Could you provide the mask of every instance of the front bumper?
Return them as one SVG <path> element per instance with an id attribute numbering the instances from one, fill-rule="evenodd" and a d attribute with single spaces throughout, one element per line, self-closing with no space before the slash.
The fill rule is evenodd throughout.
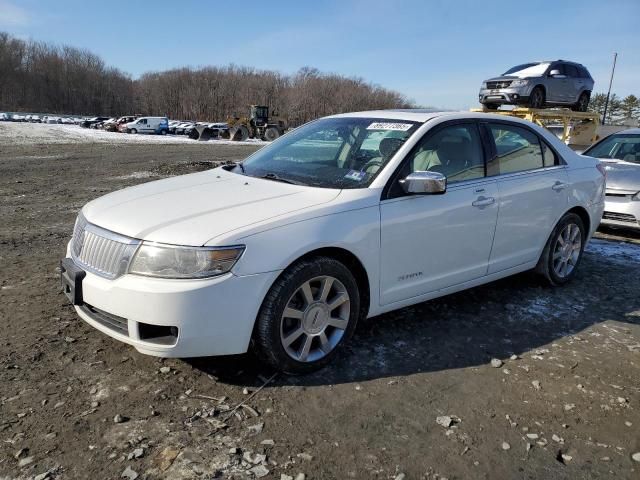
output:
<path id="1" fill-rule="evenodd" d="M 197 280 L 173 280 L 153 278 L 127 274 L 115 280 L 109 280 L 88 272 L 82 280 L 82 303 L 74 306 L 78 315 L 91 326 L 115 339 L 131 345 L 141 353 L 163 357 L 189 357 L 222 355 L 243 353 L 247 351 L 253 328 L 262 300 L 280 272 L 273 272 L 244 276 L 237 276 L 231 273 L 209 279 Z"/>
<path id="2" fill-rule="evenodd" d="M 518 104 L 527 102 L 531 91 L 531 86 L 526 85 L 521 87 L 513 87 L 498 89 L 481 89 L 479 92 L 479 102 L 482 104 Z"/>
<path id="3" fill-rule="evenodd" d="M 640 229 L 640 201 L 632 200 L 633 194 L 612 193 L 608 192 L 605 198 L 605 206 L 601 224 L 605 225 L 629 228 Z"/>

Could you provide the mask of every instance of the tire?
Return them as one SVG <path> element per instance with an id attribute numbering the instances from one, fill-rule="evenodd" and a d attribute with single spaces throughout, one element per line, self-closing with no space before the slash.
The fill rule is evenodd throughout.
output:
<path id="1" fill-rule="evenodd" d="M 271 141 L 270 142 L 275 140 L 280 136 L 280 132 L 277 128 L 273 127 L 268 127 L 265 131 L 263 140 L 267 141 Z"/>
<path id="2" fill-rule="evenodd" d="M 537 109 L 544 108 L 545 104 L 545 95 L 544 91 L 542 87 L 536 86 L 532 91 L 529 97 L 528 104 L 530 108 L 535 108 Z"/>
<path id="3" fill-rule="evenodd" d="M 245 125 L 239 125 L 239 126 L 235 128 L 235 132 L 232 128 L 230 135 L 231 140 L 236 141 L 245 141 L 249 138 L 250 134 L 249 130 L 248 129 Z"/>
<path id="4" fill-rule="evenodd" d="M 575 275 L 583 254 L 586 237 L 586 233 L 583 221 L 579 216 L 573 213 L 567 213 L 560 220 L 554 229 L 547 242 L 535 270 L 538 274 L 542 275 L 551 286 L 559 286 L 568 283 Z M 563 271 L 562 265 L 566 265 L 569 269 Z M 570 246 L 563 247 L 563 243 Z"/>
<path id="5" fill-rule="evenodd" d="M 134 128 L 135 129 L 131 129 L 130 128 L 129 133 L 133 134 L 137 134 L 137 130 Z"/>
<path id="6" fill-rule="evenodd" d="M 488 104 L 484 104 L 484 108 L 488 109 L 489 110 L 496 110 L 499 108 L 499 104 L 495 104 L 489 103 Z"/>
<path id="7" fill-rule="evenodd" d="M 167 130 L 163 129 L 160 131 L 160 135 L 167 135 Z"/>
<path id="8" fill-rule="evenodd" d="M 347 267 L 335 259 L 323 256 L 299 261 L 290 267 L 275 281 L 264 300 L 257 318 L 252 341 L 253 347 L 258 357 L 279 371 L 291 374 L 302 374 L 312 372 L 331 362 L 342 347 L 352 336 L 358 320 L 360 309 L 360 298 L 357 283 Z"/>
<path id="9" fill-rule="evenodd" d="M 588 110 L 588 106 L 590 101 L 590 93 L 588 92 L 583 92 L 580 96 L 577 102 L 571 108 L 572 110 L 581 112 L 585 112 Z"/>

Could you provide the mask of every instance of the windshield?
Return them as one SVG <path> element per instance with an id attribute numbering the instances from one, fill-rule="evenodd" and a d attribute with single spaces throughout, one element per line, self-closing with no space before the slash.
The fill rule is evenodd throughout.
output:
<path id="1" fill-rule="evenodd" d="M 613 134 L 584 152 L 583 155 L 604 159 L 616 159 L 640 164 L 640 134 Z"/>
<path id="2" fill-rule="evenodd" d="M 275 180 L 326 188 L 366 188 L 402 145 L 421 125 L 417 122 L 368 118 L 325 118 L 306 124 L 260 150 L 243 162 L 242 166 L 233 171 L 251 176 L 269 178 Z"/>
<path id="3" fill-rule="evenodd" d="M 548 63 L 528 63 L 513 67 L 505 72 L 504 71 L 503 75 L 516 76 L 520 78 L 523 78 L 535 76 L 540 76 L 544 74 L 550 64 Z"/>

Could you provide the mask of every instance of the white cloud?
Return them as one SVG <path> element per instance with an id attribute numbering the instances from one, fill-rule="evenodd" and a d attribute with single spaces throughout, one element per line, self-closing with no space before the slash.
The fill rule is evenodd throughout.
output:
<path id="1" fill-rule="evenodd" d="M 25 9 L 12 3 L 8 0 L 0 0 L 0 27 L 22 27 L 28 25 L 30 22 L 30 16 Z"/>

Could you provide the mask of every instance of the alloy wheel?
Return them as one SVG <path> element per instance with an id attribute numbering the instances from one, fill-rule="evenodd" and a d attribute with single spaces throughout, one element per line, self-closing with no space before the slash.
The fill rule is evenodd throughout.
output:
<path id="1" fill-rule="evenodd" d="M 581 254 L 582 246 L 582 234 L 579 226 L 573 223 L 568 223 L 556 239 L 553 251 L 553 268 L 556 275 L 561 278 L 565 278 L 571 274 L 577 264 Z"/>
<path id="2" fill-rule="evenodd" d="M 289 357 L 300 362 L 314 362 L 321 359 L 333 351 L 344 335 L 349 323 L 350 313 L 350 298 L 347 290 L 343 283 L 333 276 L 319 276 L 307 281 L 300 285 L 289 299 L 281 316 L 280 329 L 280 335 L 281 343 Z"/>

